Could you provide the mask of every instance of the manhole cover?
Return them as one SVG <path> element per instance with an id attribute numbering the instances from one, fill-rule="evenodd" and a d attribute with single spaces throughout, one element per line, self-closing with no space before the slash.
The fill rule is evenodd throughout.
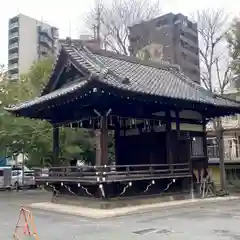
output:
<path id="1" fill-rule="evenodd" d="M 235 240 L 240 240 L 240 234 L 232 232 L 228 230 L 216 229 L 218 230 L 214 230 L 212 231 L 218 235 L 220 235 L 226 237 L 230 237 L 230 239 Z"/>
<path id="2" fill-rule="evenodd" d="M 230 231 L 221 229 L 217 229 L 212 231 L 217 234 L 225 235 L 230 233 Z"/>
<path id="3" fill-rule="evenodd" d="M 156 232 L 158 230 L 153 228 L 147 228 L 149 229 L 144 229 L 137 231 L 132 232 L 139 235 L 144 235 Z"/>
<path id="4" fill-rule="evenodd" d="M 160 229 L 162 230 L 158 230 L 156 233 L 164 235 L 164 234 L 168 234 L 173 233 L 173 230 L 165 229 Z"/>
<path id="5" fill-rule="evenodd" d="M 147 235 L 155 233 L 164 235 L 173 233 L 174 231 L 170 229 L 161 229 L 150 228 L 146 229 L 142 229 L 137 231 L 132 232 L 139 235 Z"/>

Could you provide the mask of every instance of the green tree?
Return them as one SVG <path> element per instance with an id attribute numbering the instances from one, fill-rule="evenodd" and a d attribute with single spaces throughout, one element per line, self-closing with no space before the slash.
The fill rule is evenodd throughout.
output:
<path id="1" fill-rule="evenodd" d="M 75 158 L 79 160 L 83 160 L 85 163 L 89 163 L 94 164 L 95 162 L 95 149 L 94 132 L 90 130 L 77 128 L 75 129 L 70 128 L 66 128 L 61 131 L 61 156 L 65 159 L 70 160 Z"/>
<path id="2" fill-rule="evenodd" d="M 46 82 L 50 73 L 52 65 L 52 59 L 48 59 L 33 64 L 28 74 L 22 75 L 18 82 L 15 82 L 5 79 L 1 82 L 1 90 L 0 97 L 1 101 L 0 116 L 0 150 L 8 148 L 9 153 L 12 155 L 16 155 L 22 152 L 27 153 L 30 160 L 34 160 L 37 166 L 40 161 L 43 156 L 51 151 L 51 125 L 45 121 L 38 121 L 25 118 L 17 118 L 14 116 L 3 110 L 3 107 L 10 104 L 15 104 L 39 96 L 42 87 Z"/>
<path id="3" fill-rule="evenodd" d="M 10 104 L 14 104 L 28 100 L 39 96 L 48 79 L 52 69 L 52 59 L 47 59 L 33 64 L 28 74 L 22 75 L 18 82 L 13 82 L 6 79 L 0 82 L 0 99 L 2 103 L 0 107 L 0 152 L 4 152 L 7 147 L 9 154 L 16 155 L 23 152 L 28 155 L 28 166 L 36 166 L 51 165 L 52 153 L 52 126 L 47 121 L 33 120 L 28 118 L 16 117 L 5 111 L 2 107 Z M 95 145 L 93 131 L 82 129 L 60 128 L 60 156 L 68 161 L 74 158 L 83 160 L 89 163 L 94 163 L 95 155 Z"/>

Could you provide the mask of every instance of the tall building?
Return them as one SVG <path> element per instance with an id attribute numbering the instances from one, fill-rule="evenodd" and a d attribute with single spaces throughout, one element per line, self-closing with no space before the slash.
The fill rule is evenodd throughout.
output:
<path id="1" fill-rule="evenodd" d="M 20 74 L 26 73 L 30 68 L 34 61 L 39 60 L 44 57 L 53 55 L 57 53 L 58 41 L 58 28 L 54 27 L 42 22 L 24 15 L 20 14 L 9 20 L 8 48 L 8 70 L 9 78 L 13 80 L 18 80 Z"/>
<path id="2" fill-rule="evenodd" d="M 198 42 L 198 33 L 197 24 L 189 21 L 187 17 L 181 14 L 176 14 L 170 13 L 151 20 L 129 27 L 130 34 L 129 37 L 130 45 L 129 49 L 132 54 L 141 58 L 146 57 L 146 53 L 152 60 L 162 60 L 169 61 L 170 63 L 179 65 L 181 69 L 189 78 L 198 83 L 200 83 L 199 49 Z"/>

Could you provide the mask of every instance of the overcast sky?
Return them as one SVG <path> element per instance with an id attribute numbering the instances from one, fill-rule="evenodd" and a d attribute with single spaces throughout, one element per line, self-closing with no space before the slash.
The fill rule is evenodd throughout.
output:
<path id="1" fill-rule="evenodd" d="M 79 36 L 80 33 L 84 34 L 87 31 L 84 27 L 84 15 L 90 10 L 94 3 L 94 0 L 22 0 L 16 0 L 6 1 L 2 1 L 0 9 L 0 27 L 1 31 L 0 46 L 0 63 L 7 64 L 7 50 L 8 46 L 7 42 L 8 32 L 8 19 L 19 13 L 21 13 L 37 19 L 42 20 L 50 24 L 59 28 L 60 33 L 60 37 L 65 38 L 71 32 L 71 37 L 73 38 Z M 195 10 L 205 8 L 224 8 L 228 13 L 239 16 L 240 10 L 240 0 L 168 0 L 161 0 L 164 2 L 162 9 L 164 13 L 171 12 L 177 13 L 180 12 L 187 15 Z M 103 0 L 107 2 L 112 0 Z M 70 30 L 70 24 L 71 26 L 71 31 Z"/>

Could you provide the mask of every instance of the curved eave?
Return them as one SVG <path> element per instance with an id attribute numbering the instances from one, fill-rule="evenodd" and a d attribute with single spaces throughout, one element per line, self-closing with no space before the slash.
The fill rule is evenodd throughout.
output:
<path id="1" fill-rule="evenodd" d="M 188 102 L 192 104 L 196 104 L 211 107 L 217 110 L 223 111 L 224 112 L 222 116 L 229 115 L 240 113 L 240 103 L 235 101 L 230 100 L 217 95 L 216 96 L 211 98 L 211 101 L 207 101 L 204 99 L 200 99 L 203 101 L 193 101 L 195 100 L 184 98 L 186 99 L 165 95 L 154 94 L 143 89 L 139 90 L 140 89 L 135 89 L 130 85 L 132 84 L 124 84 L 120 82 L 116 82 L 116 79 L 112 76 L 108 74 L 100 82 L 103 88 L 107 86 L 108 87 L 113 91 L 117 91 L 120 95 L 128 96 L 132 96 L 134 99 L 138 94 L 139 98 L 140 96 L 145 97 L 149 97 L 154 101 L 160 99 L 164 99 L 175 102 L 174 105 L 176 105 L 176 101 L 180 103 L 181 102 Z M 217 116 L 215 117 L 217 117 L 221 116 L 221 114 Z M 111 80 L 108 80 L 110 76 Z"/>
<path id="2" fill-rule="evenodd" d="M 29 101 L 24 102 L 11 107 L 4 107 L 5 110 L 9 112 L 14 113 L 20 112 L 26 109 L 27 109 L 43 104 L 50 101 L 67 95 L 77 91 L 86 86 L 88 82 L 89 81 L 85 80 L 74 84 L 73 84 L 69 86 L 62 89 L 59 89 L 55 91 L 50 93 L 34 99 Z"/>
<path id="3" fill-rule="evenodd" d="M 213 99 L 215 103 L 204 102 L 206 101 L 199 102 L 186 99 L 181 99 L 175 98 L 168 96 L 161 96 L 147 92 L 141 91 L 137 91 L 131 87 L 131 85 L 120 83 L 116 83 L 117 79 L 107 73 L 102 79 L 98 79 L 93 86 L 99 87 L 99 83 L 103 88 L 107 87 L 114 91 L 118 90 L 116 93 L 127 97 L 131 97 L 135 98 L 138 94 L 139 97 L 149 97 L 152 99 L 159 100 L 160 98 L 172 101 L 173 100 L 176 107 L 176 100 L 181 105 L 180 101 L 192 103 L 210 107 L 211 109 L 213 108 L 218 111 L 206 113 L 211 117 L 217 117 L 227 115 L 231 115 L 236 113 L 240 113 L 240 104 L 234 101 L 231 101 L 227 99 L 223 99 L 218 96 Z M 26 116 L 25 111 L 30 110 L 35 110 L 39 107 L 44 105 L 43 110 L 55 100 L 62 97 L 66 97 L 72 93 L 80 91 L 81 89 L 85 89 L 89 82 L 88 80 L 84 80 L 55 91 L 30 101 L 25 102 L 12 107 L 5 107 L 5 110 L 18 115 Z M 110 77 L 111 81 L 107 78 Z"/>

